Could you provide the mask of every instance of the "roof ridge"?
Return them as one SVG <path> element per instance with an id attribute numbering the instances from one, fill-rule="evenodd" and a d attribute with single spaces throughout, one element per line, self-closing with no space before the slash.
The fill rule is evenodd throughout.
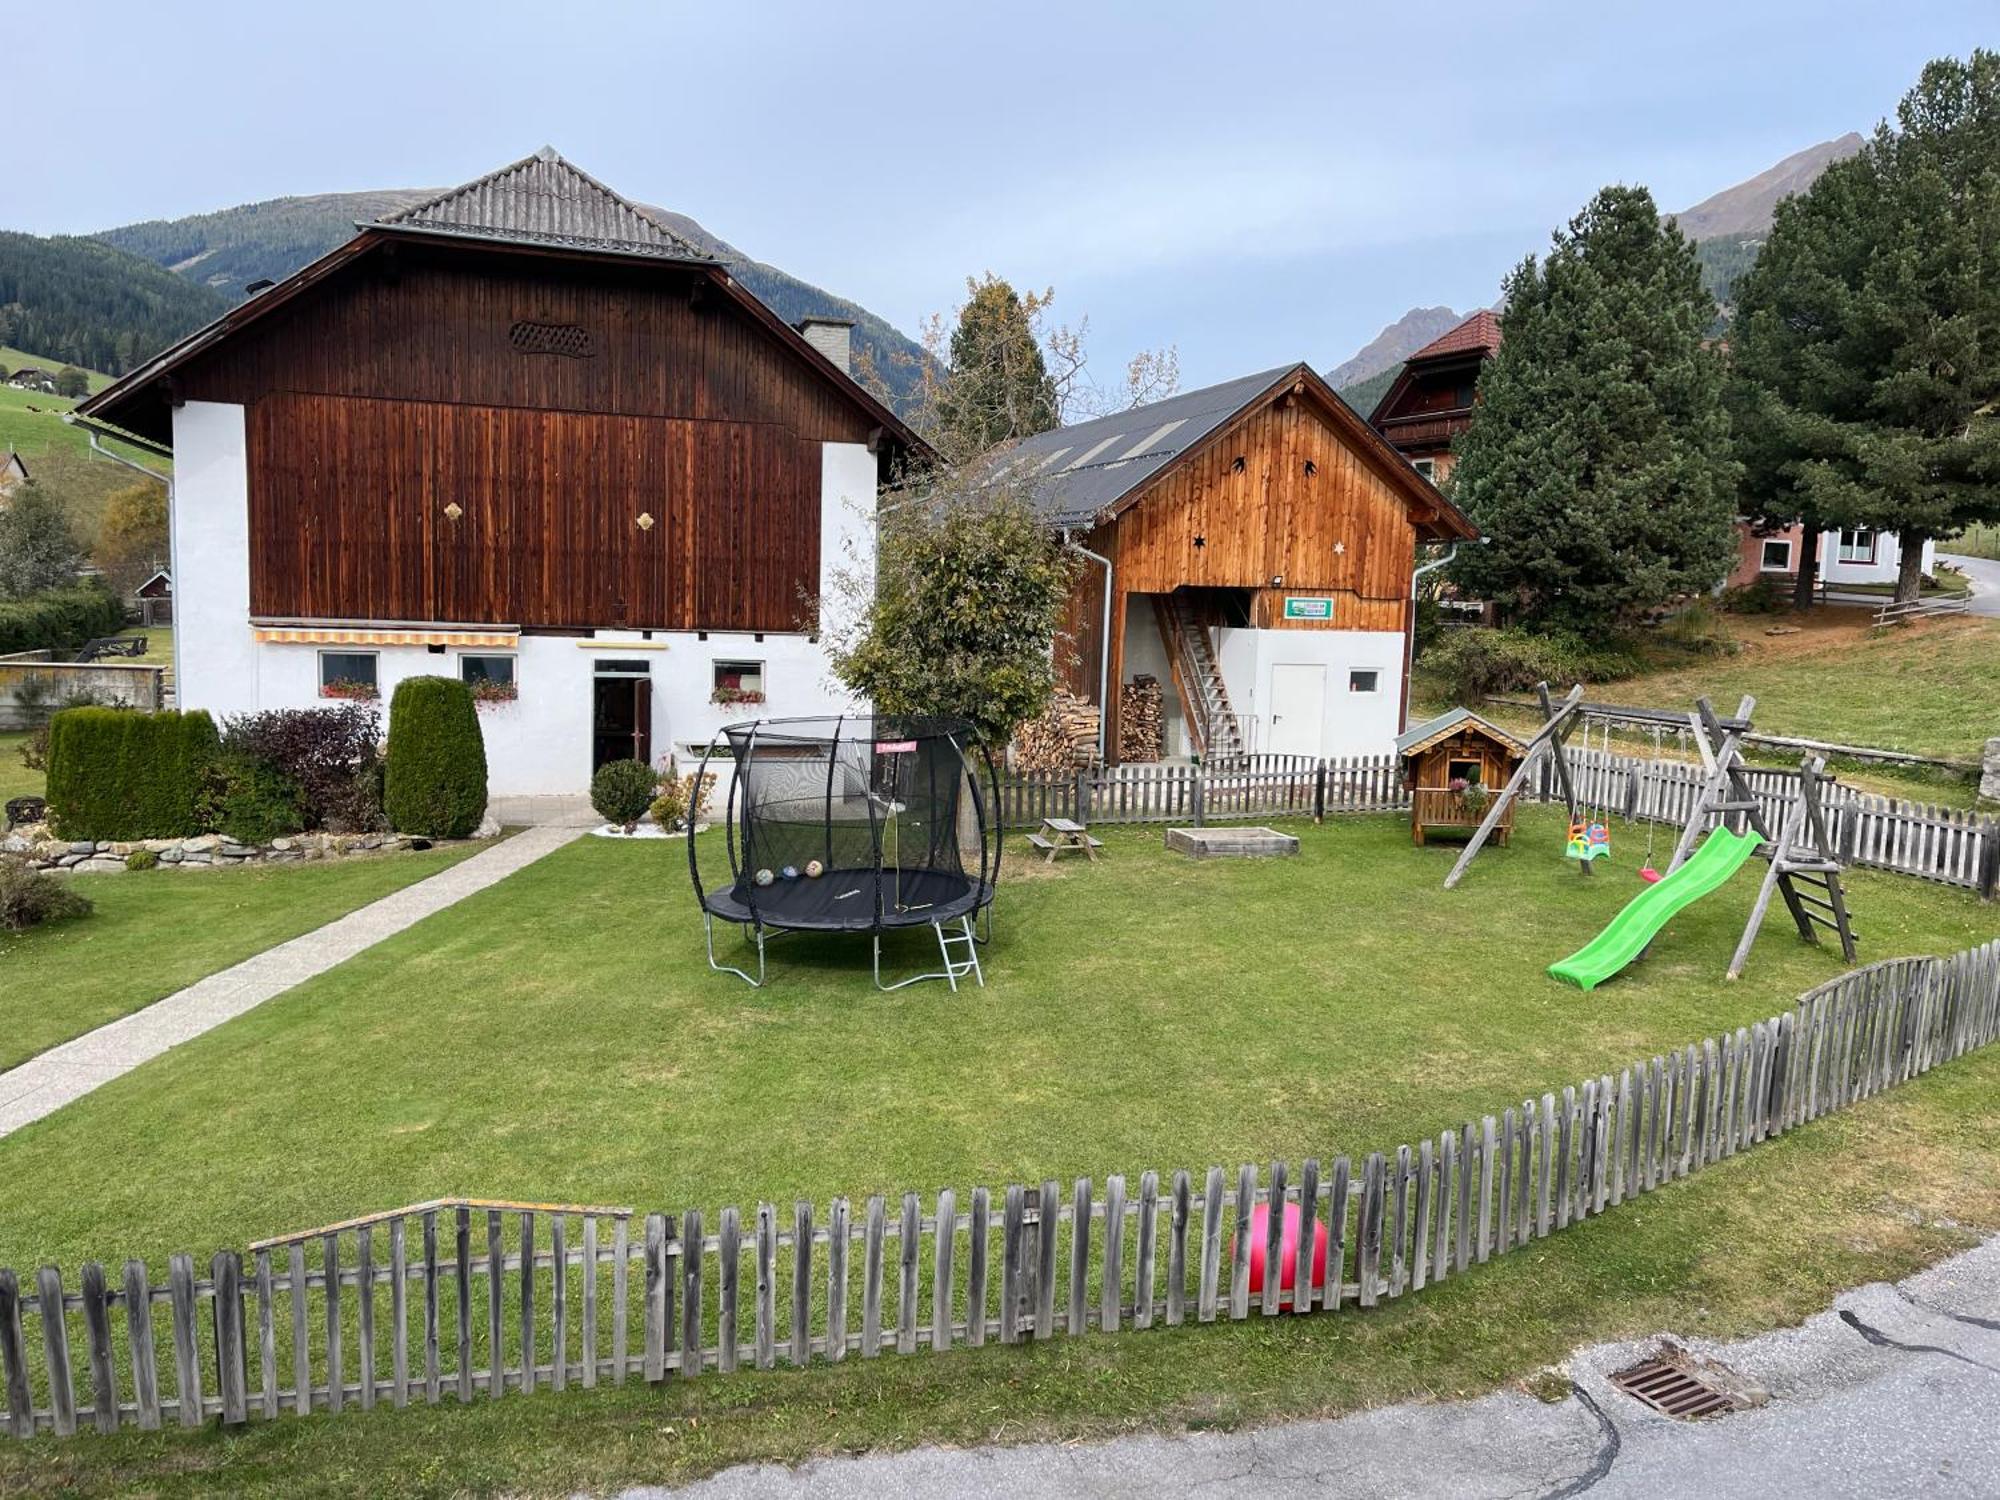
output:
<path id="1" fill-rule="evenodd" d="M 619 246 L 689 260 L 709 261 L 713 259 L 664 221 L 545 145 L 534 153 L 371 222 L 392 229 L 428 229 L 499 238 L 524 238 L 563 243 Z M 515 198 L 503 211 L 479 199 L 490 191 Z M 598 201 L 585 204 L 585 193 L 562 193 L 560 187 L 579 186 Z M 553 176 L 556 181 L 535 181 L 538 168 Z M 467 210 L 462 216 L 451 213 L 452 205 L 463 205 Z"/>

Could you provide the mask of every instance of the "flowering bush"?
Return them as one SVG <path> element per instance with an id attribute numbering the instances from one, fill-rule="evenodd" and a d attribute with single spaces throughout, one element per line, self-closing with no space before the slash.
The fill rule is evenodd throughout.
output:
<path id="1" fill-rule="evenodd" d="M 710 701 L 715 704 L 727 705 L 736 704 L 763 704 L 766 700 L 766 694 L 761 690 L 721 685 L 713 690 Z"/>
<path id="2" fill-rule="evenodd" d="M 670 755 L 661 768 L 657 794 L 649 807 L 649 814 L 662 831 L 673 832 L 694 825 L 707 810 L 715 779 L 714 773 L 698 775 L 694 773 L 681 774 Z"/>

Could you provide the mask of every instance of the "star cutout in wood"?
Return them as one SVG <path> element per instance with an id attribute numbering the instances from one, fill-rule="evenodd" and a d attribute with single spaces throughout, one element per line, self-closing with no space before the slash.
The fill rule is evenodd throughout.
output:
<path id="1" fill-rule="evenodd" d="M 1338 541 L 1334 544 L 1333 551 L 1336 556 L 1343 555 L 1346 549 L 1344 541 Z"/>

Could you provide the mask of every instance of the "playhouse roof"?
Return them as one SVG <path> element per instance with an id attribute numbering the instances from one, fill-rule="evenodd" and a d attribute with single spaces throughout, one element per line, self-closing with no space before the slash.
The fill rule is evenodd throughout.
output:
<path id="1" fill-rule="evenodd" d="M 1396 739 L 1395 744 L 1399 756 L 1408 757 L 1426 750 L 1456 733 L 1468 728 L 1483 734 L 1518 755 L 1526 755 L 1527 745 L 1518 737 L 1468 708 L 1456 708 L 1425 722 L 1412 726 Z"/>

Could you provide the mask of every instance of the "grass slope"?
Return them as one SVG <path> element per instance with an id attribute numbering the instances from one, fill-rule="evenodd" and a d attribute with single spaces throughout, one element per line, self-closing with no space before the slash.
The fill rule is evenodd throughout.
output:
<path id="1" fill-rule="evenodd" d="M 1838 964 L 1770 924 L 1742 984 L 1719 977 L 1751 893 L 1743 880 L 1678 919 L 1629 976 L 1588 997 L 1544 978 L 1541 966 L 1584 941 L 1632 891 L 1631 861 L 1584 882 L 1558 857 L 1556 821 L 1537 811 L 1451 895 L 1437 889 L 1451 852 L 1412 849 L 1400 819 L 1353 819 L 1305 830 L 1300 860 L 1199 866 L 1168 859 L 1155 833 L 1110 831 L 1106 864 L 1015 880 L 1006 888 L 985 991 L 873 993 L 860 944 L 795 939 L 762 993 L 707 973 L 677 849 L 584 841 L 0 1144 L 0 1172 L 16 1186 L 0 1228 L 0 1264 L 207 1248 L 445 1192 L 681 1206 L 1023 1179 L 1379 1148 L 1777 1008 Z M 1371 1312 L 719 1379 L 275 1424 L 234 1435 L 177 1433 L 0 1446 L 0 1493 L 553 1494 L 690 1478 L 730 1462 L 878 1446 L 1089 1435 L 1155 1425 L 1213 1426 L 1479 1392 L 1558 1358 L 1575 1343 L 1662 1326 L 1721 1337 L 1805 1315 L 1846 1284 L 1903 1273 L 2000 1223 L 2000 1059 L 1979 1056 L 1394 1307 Z M 1851 886 L 1873 955 L 1953 948 L 1991 933 L 1994 920 L 1971 899 L 1912 882 L 1856 875 Z"/>
<path id="2" fill-rule="evenodd" d="M 10 1068 L 43 1050 L 153 1002 L 185 986 L 449 866 L 473 852 L 471 845 L 387 857 L 246 869 L 70 877 L 97 905 L 91 917 L 18 933 L 0 933 L 0 1070 Z"/>

